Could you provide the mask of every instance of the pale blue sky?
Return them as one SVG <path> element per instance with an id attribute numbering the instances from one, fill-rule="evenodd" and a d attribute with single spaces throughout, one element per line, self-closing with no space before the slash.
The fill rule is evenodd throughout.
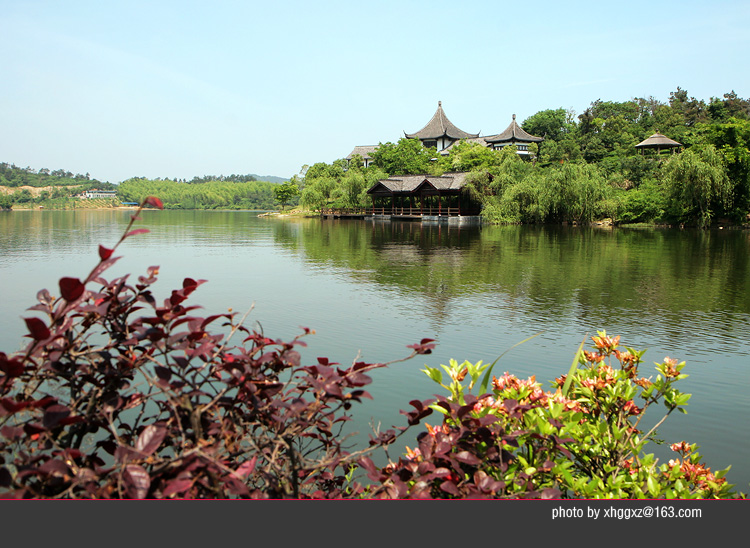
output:
<path id="1" fill-rule="evenodd" d="M 369 1 L 168 1 L 0 0 L 0 160 L 23 167 L 63 169 L 115 183 L 133 176 L 181 178 L 236 173 L 291 177 L 304 165 L 343 158 L 356 146 L 396 140 L 426 125 L 441 100 L 447 116 L 461 129 L 486 135 L 503 131 L 515 113 L 520 121 L 541 110 L 562 107 L 580 113 L 596 99 L 618 101 L 651 96 L 664 102 L 678 86 L 697 98 L 707 100 L 733 90 L 744 99 L 750 97 L 750 4 L 747 0 L 594 2 L 590 1 Z"/>

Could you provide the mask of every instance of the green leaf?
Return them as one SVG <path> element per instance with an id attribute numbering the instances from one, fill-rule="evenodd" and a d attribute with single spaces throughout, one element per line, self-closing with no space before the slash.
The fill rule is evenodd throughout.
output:
<path id="1" fill-rule="evenodd" d="M 430 408 L 441 413 L 445 415 L 449 415 L 449 412 L 441 406 L 440 406 L 436 404 L 431 404 L 433 405 L 429 405 Z"/>
<path id="2" fill-rule="evenodd" d="M 573 376 L 578 366 L 580 356 L 582 352 L 583 347 L 585 343 L 586 337 L 584 337 L 580 344 L 578 349 L 575 355 L 572 363 L 568 373 L 566 377 L 566 380 L 562 389 L 562 395 L 566 396 L 572 382 Z"/>
<path id="3" fill-rule="evenodd" d="M 430 367 L 426 367 L 426 368 L 422 370 L 428 377 L 434 381 L 442 386 L 442 374 L 439 369 Z"/>
<path id="4" fill-rule="evenodd" d="M 510 348 L 504 352 L 494 360 L 487 370 L 484 376 L 480 385 L 479 393 L 480 395 L 486 393 L 491 377 L 492 371 L 497 362 L 506 354 L 511 350 L 516 347 L 542 334 L 542 332 L 533 335 L 515 344 Z"/>

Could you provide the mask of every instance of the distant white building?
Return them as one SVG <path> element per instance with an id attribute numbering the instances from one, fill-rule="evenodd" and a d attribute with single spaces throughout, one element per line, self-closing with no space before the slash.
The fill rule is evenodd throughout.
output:
<path id="1" fill-rule="evenodd" d="M 83 192 L 81 196 L 82 199 L 116 199 L 116 191 L 112 190 L 100 190 L 94 189 L 92 190 L 88 190 Z"/>
<path id="2" fill-rule="evenodd" d="M 378 148 L 377 144 L 373 146 L 355 146 L 354 150 L 346 157 L 346 160 L 350 162 L 356 154 L 363 159 L 363 167 L 368 168 L 371 164 L 373 160 L 371 154 L 374 153 Z"/>

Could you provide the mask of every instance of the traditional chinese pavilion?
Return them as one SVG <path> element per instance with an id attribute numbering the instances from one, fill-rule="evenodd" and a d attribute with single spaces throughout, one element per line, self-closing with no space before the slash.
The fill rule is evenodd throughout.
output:
<path id="1" fill-rule="evenodd" d="M 655 150 L 658 155 L 663 150 L 671 150 L 673 153 L 683 145 L 657 132 L 635 146 L 643 153 L 647 149 Z"/>
<path id="2" fill-rule="evenodd" d="M 438 101 L 438 108 L 430 121 L 420 130 L 414 133 L 404 133 L 408 139 L 418 138 L 426 148 L 435 147 L 440 152 L 455 142 L 464 139 L 478 138 L 479 134 L 474 134 L 463 131 L 453 124 L 447 117 L 442 107 L 441 101 Z"/>
<path id="3" fill-rule="evenodd" d="M 539 143 L 544 140 L 542 137 L 534 136 L 523 130 L 516 122 L 516 115 L 513 114 L 511 124 L 501 133 L 485 137 L 484 140 L 488 146 L 496 150 L 511 145 L 516 145 L 518 154 L 528 155 L 528 146 L 532 143 Z"/>
<path id="4" fill-rule="evenodd" d="M 462 172 L 446 173 L 440 176 L 420 175 L 406 175 L 380 180 L 366 192 L 371 196 L 374 210 L 380 210 L 392 215 L 417 217 L 428 216 L 462 216 L 479 214 L 480 205 L 464 191 L 468 173 Z"/>

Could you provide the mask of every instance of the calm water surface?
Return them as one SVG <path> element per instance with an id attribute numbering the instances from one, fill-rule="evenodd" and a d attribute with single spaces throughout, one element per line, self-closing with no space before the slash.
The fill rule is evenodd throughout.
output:
<path id="1" fill-rule="evenodd" d="M 370 390 L 374 398 L 358 411 L 357 430 L 365 432 L 372 421 L 386 427 L 405 424 L 397 410 L 407 408 L 409 399 L 432 397 L 437 387 L 420 371 L 425 365 L 436 366 L 451 359 L 490 362 L 521 340 L 537 333 L 542 334 L 504 355 L 494 372 L 508 371 L 522 377 L 533 375 L 544 384 L 567 371 L 580 340 L 602 329 L 621 337 L 626 346 L 648 349 L 642 371 L 668 356 L 688 361 L 682 390 L 694 394 L 685 414 L 674 414 L 659 433 L 669 443 L 685 439 L 700 446 L 707 463 L 715 469 L 733 465 L 728 477 L 741 491 L 750 491 L 750 232 L 732 230 L 700 231 L 526 227 L 451 228 L 410 223 L 382 223 L 258 218 L 254 212 L 146 211 L 140 224 L 152 232 L 129 239 L 118 251 L 123 257 L 108 275 L 141 274 L 151 265 L 161 266 L 155 294 L 162 299 L 187 276 L 208 281 L 194 294 L 193 303 L 205 306 L 205 313 L 252 310 L 248 320 L 273 337 L 289 338 L 300 333 L 302 325 L 316 330 L 302 356 L 310 364 L 320 355 L 345 364 L 360 356 L 369 361 L 390 361 L 408 354 L 406 346 L 426 337 L 438 339 L 436 352 L 376 372 Z M 56 292 L 60 276 L 84 277 L 97 261 L 97 244 L 114 245 L 129 221 L 130 212 L 100 211 L 0 212 L 0 349 L 8 353 L 20 348 L 25 330 L 22 320 L 40 288 Z M 673 455 L 665 446 L 651 448 L 662 459 Z"/>

